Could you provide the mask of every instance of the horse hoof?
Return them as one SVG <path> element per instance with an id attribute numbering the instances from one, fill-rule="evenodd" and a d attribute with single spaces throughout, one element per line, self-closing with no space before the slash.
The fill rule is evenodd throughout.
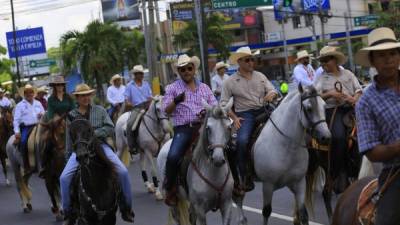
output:
<path id="1" fill-rule="evenodd" d="M 155 194 L 155 197 L 157 201 L 162 201 L 164 198 L 162 194 L 158 189 Z"/>
<path id="2" fill-rule="evenodd" d="M 33 210 L 33 209 L 31 204 L 29 203 L 27 203 L 26 206 L 30 212 L 31 211 Z"/>
<path id="3" fill-rule="evenodd" d="M 25 212 L 26 214 L 31 212 L 31 210 L 30 210 L 26 207 L 24 207 L 23 210 L 24 214 Z"/>
<path id="4" fill-rule="evenodd" d="M 148 193 L 155 193 L 156 191 L 154 185 L 151 183 L 146 183 L 145 185 L 147 189 Z"/>

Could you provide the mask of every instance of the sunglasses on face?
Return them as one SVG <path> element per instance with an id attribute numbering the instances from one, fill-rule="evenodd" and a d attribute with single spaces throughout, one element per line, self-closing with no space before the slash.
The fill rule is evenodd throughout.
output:
<path id="1" fill-rule="evenodd" d="M 178 71 L 181 73 L 183 73 L 187 71 L 189 72 L 193 71 L 194 68 L 190 66 L 188 67 L 184 67 L 178 68 Z"/>
<path id="2" fill-rule="evenodd" d="M 241 59 L 241 61 L 243 61 L 247 63 L 251 62 L 249 61 L 253 62 L 256 60 L 253 58 L 244 58 L 246 59 Z"/>
<path id="3" fill-rule="evenodd" d="M 319 60 L 321 64 L 322 63 L 327 63 L 333 59 L 333 57 L 325 57 L 327 58 L 322 58 Z"/>

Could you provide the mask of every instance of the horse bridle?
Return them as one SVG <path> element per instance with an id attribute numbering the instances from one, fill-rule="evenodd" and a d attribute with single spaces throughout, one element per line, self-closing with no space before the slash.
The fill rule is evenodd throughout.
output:
<path id="1" fill-rule="evenodd" d="M 163 120 L 169 120 L 169 118 L 167 117 L 161 117 L 157 111 L 157 106 L 156 108 L 155 104 L 159 102 L 161 100 L 154 100 L 154 108 L 154 112 L 156 116 L 156 118 L 154 118 L 150 116 L 145 114 L 145 117 L 150 118 L 152 120 L 158 122 L 156 123 L 160 123 Z"/>
<path id="2" fill-rule="evenodd" d="M 226 149 L 229 142 L 229 139 L 228 139 L 225 144 L 219 143 L 213 144 L 209 144 L 207 147 L 207 153 L 208 157 L 212 157 L 212 156 L 214 149 L 218 148 L 222 148 L 224 150 Z M 207 143 L 209 143 L 207 127 L 206 130 L 206 134 L 205 132 Z M 205 127 L 207 125 L 208 117 L 208 115 L 204 120 Z M 224 117 L 221 119 L 228 119 L 228 117 Z"/>

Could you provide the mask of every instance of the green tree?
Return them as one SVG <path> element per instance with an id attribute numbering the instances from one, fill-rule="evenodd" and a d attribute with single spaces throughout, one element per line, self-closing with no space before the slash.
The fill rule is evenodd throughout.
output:
<path id="1" fill-rule="evenodd" d="M 128 68 L 132 68 L 134 65 L 141 64 L 145 64 L 146 60 L 145 41 L 145 39 L 143 33 L 137 29 L 134 29 L 131 31 L 124 32 L 123 49 L 124 54 L 125 52 L 126 65 L 127 63 Z"/>
<path id="2" fill-rule="evenodd" d="M 388 27 L 394 30 L 396 37 L 400 37 L 400 7 L 398 2 L 392 2 L 390 5 L 389 9 L 386 11 L 379 12 L 378 15 L 379 17 L 376 23 L 371 26 L 371 28 Z"/>
<path id="3" fill-rule="evenodd" d="M 232 34 L 223 27 L 225 22 L 223 18 L 217 14 L 211 14 L 206 20 L 206 31 L 205 31 L 208 41 L 216 50 L 220 58 L 227 59 L 230 53 L 229 49 L 230 45 L 233 40 Z M 173 45 L 181 49 L 188 48 L 187 54 L 200 56 L 200 48 L 197 29 L 197 23 L 194 21 L 190 21 L 187 26 L 178 34 L 174 35 Z"/>
<path id="4" fill-rule="evenodd" d="M 0 83 L 3 82 L 11 80 L 15 81 L 15 77 L 13 76 L 12 75 L 11 68 L 14 64 L 15 63 L 11 60 L 4 57 L 2 56 L 7 54 L 7 49 L 0 45 Z M 14 81 L 14 85 L 15 87 L 15 83 Z"/>
<path id="5" fill-rule="evenodd" d="M 61 51 L 59 47 L 52 47 L 47 50 L 47 55 L 49 59 L 54 59 L 56 61 L 56 65 L 54 65 L 50 66 L 50 73 L 52 74 L 56 74 L 61 72 L 60 68 L 59 67 L 60 62 L 61 58 Z"/>
<path id="6" fill-rule="evenodd" d="M 104 95 L 102 87 L 102 83 L 107 83 L 112 74 L 122 72 L 124 63 L 123 46 L 125 38 L 123 33 L 117 26 L 109 24 L 104 24 L 99 21 L 94 21 L 88 24 L 84 32 L 74 31 L 69 31 L 62 35 L 60 42 L 61 50 L 61 55 L 63 62 L 63 70 L 64 74 L 70 73 L 72 69 L 79 65 L 82 75 L 86 82 L 93 86 L 96 86 L 100 99 L 103 99 Z"/>

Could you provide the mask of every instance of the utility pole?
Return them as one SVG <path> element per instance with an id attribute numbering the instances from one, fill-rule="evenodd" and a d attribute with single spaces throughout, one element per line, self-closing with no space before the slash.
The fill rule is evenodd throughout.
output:
<path id="1" fill-rule="evenodd" d="M 322 6 L 322 0 L 318 0 L 318 4 L 319 14 L 321 25 L 321 36 L 320 40 L 321 40 L 323 47 L 325 44 L 325 26 L 326 18 L 323 11 Z"/>
<path id="2" fill-rule="evenodd" d="M 353 54 L 351 40 L 350 32 L 349 19 L 351 19 L 348 15 L 346 11 L 344 14 L 345 23 L 346 27 L 346 41 L 347 45 L 348 57 L 350 69 L 351 71 L 355 71 L 355 69 L 353 59 Z"/>
<path id="3" fill-rule="evenodd" d="M 149 20 L 149 28 L 148 35 L 149 35 L 147 40 L 149 41 L 150 45 L 150 50 L 151 54 L 150 55 L 150 59 L 149 72 L 151 80 L 152 82 L 154 77 L 158 76 L 157 71 L 157 61 L 156 50 L 157 52 L 156 45 L 156 37 L 154 25 L 155 24 L 154 17 L 155 19 L 154 10 L 154 0 L 148 0 Z"/>
<path id="4" fill-rule="evenodd" d="M 285 15 L 281 22 L 282 29 L 283 43 L 284 47 L 285 61 L 285 77 L 284 77 L 285 79 L 288 78 L 289 70 L 288 56 L 287 41 L 285 29 L 285 27 L 284 27 L 286 15 Z"/>
<path id="5" fill-rule="evenodd" d="M 205 17 L 202 2 L 202 0 L 194 0 L 197 26 L 200 48 L 201 59 L 202 73 L 203 82 L 208 85 L 210 85 L 210 79 L 208 65 L 208 44 L 207 39 L 205 33 Z"/>
<path id="6" fill-rule="evenodd" d="M 20 88 L 21 84 L 20 77 L 19 60 L 18 52 L 17 41 L 16 35 L 15 20 L 14 11 L 13 0 L 10 0 L 11 8 L 12 20 L 13 32 L 13 36 L 14 46 L 13 44 L 14 50 L 16 61 L 16 67 L 17 83 Z"/>
<path id="7" fill-rule="evenodd" d="M 352 16 L 351 11 L 351 7 L 350 0 L 346 0 L 348 12 L 348 17 L 350 18 L 349 25 L 351 31 L 353 28 L 352 22 L 351 20 Z"/>
<path id="8" fill-rule="evenodd" d="M 147 23 L 147 13 L 146 4 L 145 0 L 143 0 L 141 1 L 142 5 L 142 9 L 143 27 L 145 39 L 146 58 L 147 63 L 147 67 L 149 67 L 149 71 L 150 71 L 151 63 L 151 57 L 150 44 L 148 40 L 149 40 L 149 33 Z"/>

